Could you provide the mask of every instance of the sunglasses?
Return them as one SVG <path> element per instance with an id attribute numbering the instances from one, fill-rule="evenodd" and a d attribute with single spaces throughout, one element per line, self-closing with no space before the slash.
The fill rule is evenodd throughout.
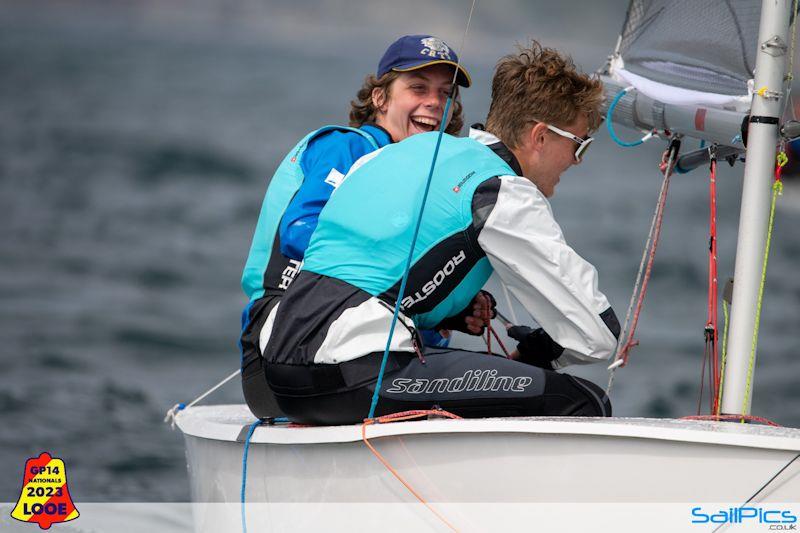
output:
<path id="1" fill-rule="evenodd" d="M 569 132 L 560 129 L 554 126 L 547 124 L 547 128 L 558 135 L 571 140 L 578 144 L 578 146 L 575 151 L 574 155 L 576 162 L 580 162 L 582 158 L 589 146 L 594 141 L 593 137 L 588 137 L 583 139 Z"/>

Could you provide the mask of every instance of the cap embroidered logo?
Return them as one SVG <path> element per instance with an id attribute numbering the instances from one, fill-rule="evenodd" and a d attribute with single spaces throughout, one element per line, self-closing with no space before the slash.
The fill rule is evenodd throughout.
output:
<path id="1" fill-rule="evenodd" d="M 420 40 L 423 48 L 420 52 L 421 54 L 448 60 L 451 60 L 450 49 L 442 40 L 435 37 L 428 37 Z"/>

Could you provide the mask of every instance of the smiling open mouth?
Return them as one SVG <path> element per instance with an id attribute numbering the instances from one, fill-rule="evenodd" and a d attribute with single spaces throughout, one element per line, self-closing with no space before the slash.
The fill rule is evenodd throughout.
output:
<path id="1" fill-rule="evenodd" d="M 439 124 L 439 120 L 427 117 L 417 116 L 412 116 L 411 120 L 418 129 L 425 131 L 432 131 L 436 129 Z"/>

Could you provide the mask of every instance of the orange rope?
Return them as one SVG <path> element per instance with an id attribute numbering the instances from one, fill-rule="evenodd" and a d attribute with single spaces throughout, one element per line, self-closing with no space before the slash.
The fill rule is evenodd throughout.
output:
<path id="1" fill-rule="evenodd" d="M 389 423 L 410 420 L 427 416 L 439 416 L 454 419 L 460 419 L 461 417 L 443 410 L 412 410 L 382 416 L 370 419 L 365 419 L 362 425 L 362 440 L 370 450 L 378 459 L 392 474 L 397 479 L 423 504 L 452 531 L 459 531 L 451 524 L 424 499 L 396 470 L 375 448 L 368 440 L 366 434 L 366 429 L 368 425 L 379 423 Z"/>
<path id="2" fill-rule="evenodd" d="M 497 333 L 491 325 L 492 324 L 487 324 L 487 337 L 490 332 L 494 336 L 505 355 L 509 359 L 510 355 L 504 344 Z M 490 355 L 491 353 L 490 346 L 487 340 L 487 348 Z"/>
<path id="3" fill-rule="evenodd" d="M 759 423 L 775 427 L 783 427 L 778 424 L 765 418 L 751 415 L 739 415 L 735 414 L 723 415 L 716 414 L 714 415 L 707 415 L 687 416 L 680 418 L 686 420 L 695 420 L 718 421 L 734 421 L 743 422 L 747 421 Z"/>
<path id="4" fill-rule="evenodd" d="M 719 398 L 720 372 L 718 349 L 718 261 L 717 246 L 717 233 L 716 180 L 717 166 L 716 153 L 712 150 L 710 165 L 709 198 L 709 253 L 708 282 L 708 314 L 705 329 L 706 356 L 709 360 L 710 399 L 710 410 L 713 414 L 719 411 L 717 403 Z"/>

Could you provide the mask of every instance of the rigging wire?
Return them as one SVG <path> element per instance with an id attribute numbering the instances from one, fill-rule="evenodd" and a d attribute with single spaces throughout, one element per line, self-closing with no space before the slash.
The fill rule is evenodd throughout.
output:
<path id="1" fill-rule="evenodd" d="M 705 384 L 705 378 L 706 366 L 709 356 L 708 341 L 706 341 L 704 353 L 702 360 L 701 372 L 700 381 L 700 389 L 698 397 L 697 409 L 696 412 L 699 417 L 701 415 L 702 407 L 702 400 L 704 392 Z M 714 395 L 713 389 L 710 395 L 713 399 Z"/>
<path id="2" fill-rule="evenodd" d="M 179 403 L 175 404 L 172 408 L 167 411 L 164 419 L 164 423 L 170 423 L 173 430 L 175 427 L 176 417 L 179 411 L 180 411 L 193 406 L 204 399 L 211 394 L 241 373 L 241 369 L 237 369 L 237 370 L 203 393 L 188 404 Z"/>
<path id="3" fill-rule="evenodd" d="M 382 359 L 374 392 L 372 398 L 368 418 L 373 418 L 376 410 L 383 378 L 387 363 L 392 340 L 408 278 L 425 207 L 441 142 L 447 122 L 446 118 L 449 112 L 455 92 L 459 67 L 472 17 L 477 0 L 473 0 L 469 13 L 465 29 L 458 54 L 458 61 L 454 70 L 450 93 L 446 102 L 441 121 L 430 167 L 413 236 L 410 244 L 409 251 L 390 326 L 386 345 Z"/>
<path id="4" fill-rule="evenodd" d="M 740 510 L 749 503 L 768 486 L 797 459 L 800 458 L 800 454 L 797 454 L 785 465 L 777 472 L 765 483 L 746 501 L 738 508 Z M 718 526 L 711 532 L 715 533 L 721 528 L 727 525 L 731 525 L 728 523 L 722 523 Z"/>

